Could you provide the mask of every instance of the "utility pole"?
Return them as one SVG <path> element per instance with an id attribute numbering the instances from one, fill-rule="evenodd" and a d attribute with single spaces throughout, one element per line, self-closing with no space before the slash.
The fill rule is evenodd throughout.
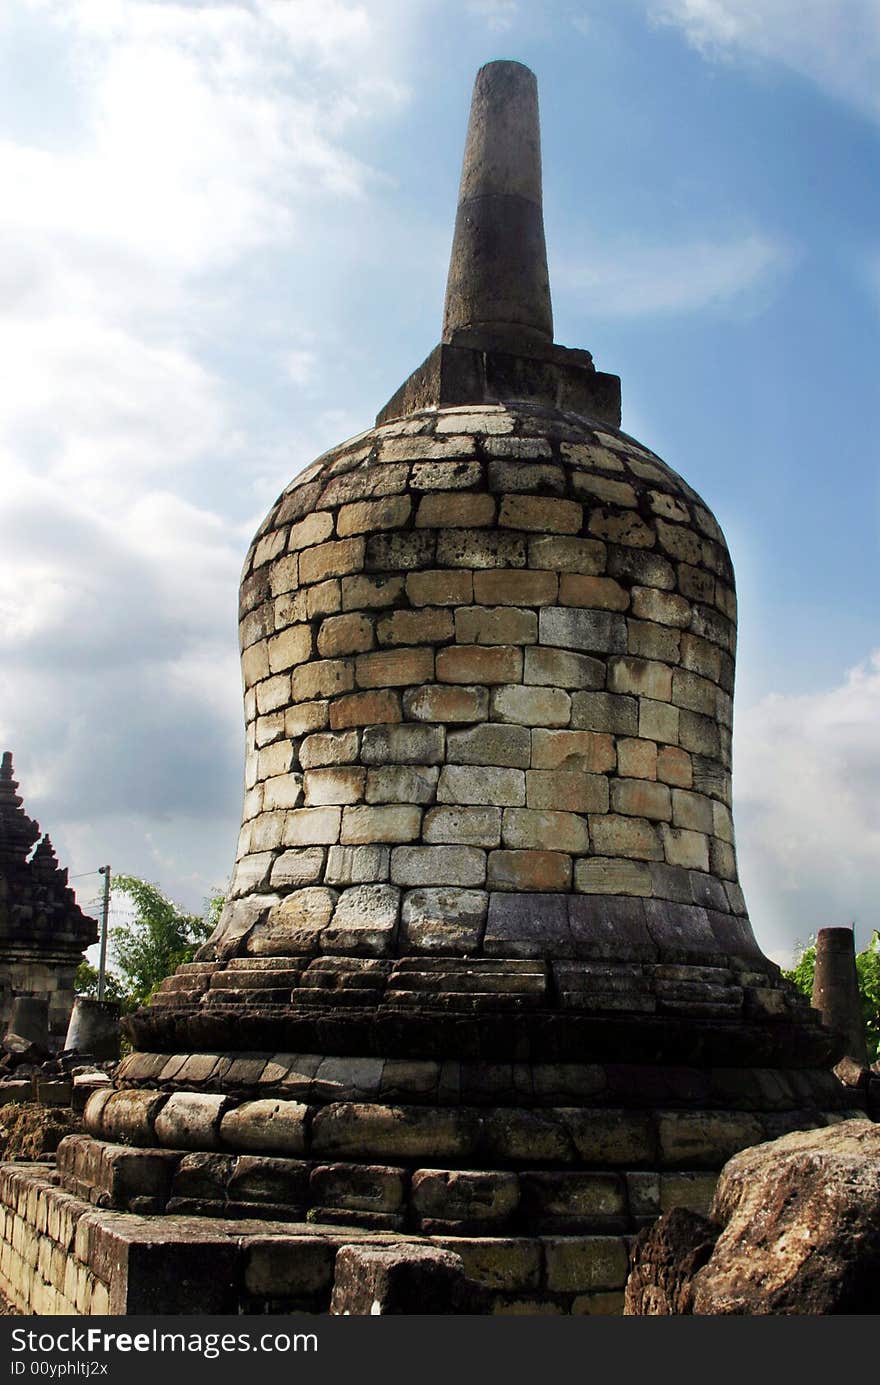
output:
<path id="1" fill-rule="evenodd" d="M 99 868 L 99 872 L 104 878 L 101 926 L 99 967 L 98 972 L 98 989 L 97 998 L 99 1002 L 103 1000 L 104 996 L 107 946 L 111 873 L 111 868 L 109 864 Z"/>

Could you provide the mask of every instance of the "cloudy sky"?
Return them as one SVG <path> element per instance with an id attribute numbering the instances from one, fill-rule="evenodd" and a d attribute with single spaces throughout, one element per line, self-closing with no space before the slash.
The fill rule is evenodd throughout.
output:
<path id="1" fill-rule="evenodd" d="M 624 426 L 664 456 L 714 507 L 737 564 L 741 616 L 734 777 L 741 874 L 759 940 L 779 960 L 818 927 L 855 921 L 860 944 L 880 922 L 880 640 L 877 621 L 880 508 L 875 417 L 880 285 L 877 161 L 880 132 L 880 0 L 261 0 L 3 0 L 0 39 L 0 741 L 12 750 L 28 809 L 52 835 L 87 904 L 97 893 L 99 864 L 146 876 L 190 908 L 222 887 L 232 865 L 239 818 L 243 748 L 235 619 L 238 574 L 251 534 L 280 489 L 319 452 L 362 428 L 437 340 L 470 88 L 478 65 L 497 56 L 523 60 L 538 73 L 543 125 L 546 223 L 558 342 L 591 349 L 599 367 L 623 376 Z"/>

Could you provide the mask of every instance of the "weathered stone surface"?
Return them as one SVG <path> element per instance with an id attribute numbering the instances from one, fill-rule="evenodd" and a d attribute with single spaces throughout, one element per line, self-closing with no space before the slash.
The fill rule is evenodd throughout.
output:
<path id="1" fill-rule="evenodd" d="M 405 1246 L 369 1248 L 349 1245 L 339 1249 L 335 1264 L 335 1276 L 330 1311 L 332 1315 L 383 1315 L 404 1314 L 435 1315 L 474 1311 L 467 1307 L 467 1293 L 462 1263 L 459 1257 L 449 1252 L 432 1247 L 410 1244 Z"/>
<path id="2" fill-rule="evenodd" d="M 430 1232 L 452 1229 L 456 1223 L 475 1231 L 503 1227 L 514 1213 L 519 1202 L 519 1180 L 516 1174 L 508 1172 L 420 1169 L 413 1172 L 411 1186 L 411 1203 L 421 1229 Z"/>
<path id="3" fill-rule="evenodd" d="M 401 934 L 406 946 L 413 951 L 469 954 L 478 950 L 484 929 L 488 905 L 488 896 L 483 890 L 429 887 L 410 891 L 405 895 L 402 909 Z"/>
<path id="4" fill-rule="evenodd" d="M 261 1099 L 244 1103 L 223 1115 L 220 1124 L 220 1142 L 223 1147 L 257 1152 L 298 1156 L 305 1153 L 305 1124 L 308 1108 L 296 1102 L 267 1099 Z"/>
<path id="5" fill-rule="evenodd" d="M 154 1125 L 157 1141 L 169 1148 L 201 1150 L 213 1150 L 219 1147 L 219 1128 L 222 1115 L 228 1104 L 223 1096 L 189 1092 L 177 1092 L 171 1094 L 156 1118 Z"/>
<path id="6" fill-rule="evenodd" d="M 849 1120 L 824 1129 L 799 1132 L 741 1151 L 724 1166 L 708 1221 L 673 1211 L 637 1241 L 627 1293 L 627 1314 L 767 1315 L 872 1314 L 880 1309 L 880 1128 L 866 1120 Z"/>

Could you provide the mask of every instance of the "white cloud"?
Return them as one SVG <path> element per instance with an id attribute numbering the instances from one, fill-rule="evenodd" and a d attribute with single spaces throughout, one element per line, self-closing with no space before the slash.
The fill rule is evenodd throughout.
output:
<path id="1" fill-rule="evenodd" d="M 785 273 L 792 259 L 788 248 L 766 236 L 755 233 L 728 242 L 703 239 L 657 246 L 636 245 L 623 243 L 613 248 L 589 247 L 577 262 L 570 256 L 556 267 L 554 280 L 567 296 L 580 297 L 593 313 L 611 316 L 635 316 L 692 312 L 760 302 L 778 276 Z"/>
<path id="2" fill-rule="evenodd" d="M 880 116 L 880 87 L 877 76 L 880 65 L 880 5 L 874 0 L 769 0 L 642 0 L 653 19 L 682 29 L 689 43 L 709 58 L 755 58 L 778 63 L 875 118 Z"/>
<path id="3" fill-rule="evenodd" d="M 489 29 L 494 32 L 505 32 L 511 29 L 516 21 L 519 9 L 518 0 L 468 0 L 467 8 L 471 13 L 485 21 Z"/>
<path id="4" fill-rule="evenodd" d="M 880 923 L 876 902 L 880 893 L 880 650 L 850 671 L 839 685 L 820 692 L 798 696 L 772 695 L 737 713 L 734 786 L 741 877 L 758 938 L 772 955 L 784 956 L 797 938 L 803 942 L 821 926 L 842 926 L 856 920 L 859 947 Z"/>

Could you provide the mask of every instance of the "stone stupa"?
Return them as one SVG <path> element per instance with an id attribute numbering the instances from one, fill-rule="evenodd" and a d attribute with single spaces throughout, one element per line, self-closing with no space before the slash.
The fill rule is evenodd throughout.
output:
<path id="1" fill-rule="evenodd" d="M 64 1186 L 108 1205 L 175 1218 L 274 1218 L 275 1231 L 441 1238 L 507 1310 L 607 1311 L 625 1276 L 626 1236 L 672 1205 L 705 1207 L 717 1170 L 739 1148 L 839 1116 L 848 1099 L 830 1070 L 841 1046 L 756 945 L 737 875 L 731 807 L 731 725 L 736 619 L 733 570 L 721 530 L 704 501 L 652 451 L 620 431 L 619 379 L 596 371 L 589 352 L 554 345 L 543 227 L 536 82 L 527 67 L 499 61 L 476 76 L 441 342 L 380 413 L 374 428 L 328 452 L 289 484 L 261 526 L 248 555 L 240 592 L 247 754 L 243 824 L 230 896 L 214 936 L 127 1024 L 136 1051 L 122 1063 L 115 1090 L 91 1098 L 84 1138 L 61 1147 Z M 150 1186 L 97 1177 L 117 1145 L 148 1146 L 156 1174 Z M 302 1303 L 283 1276 L 260 1291 L 275 1306 Z"/>

